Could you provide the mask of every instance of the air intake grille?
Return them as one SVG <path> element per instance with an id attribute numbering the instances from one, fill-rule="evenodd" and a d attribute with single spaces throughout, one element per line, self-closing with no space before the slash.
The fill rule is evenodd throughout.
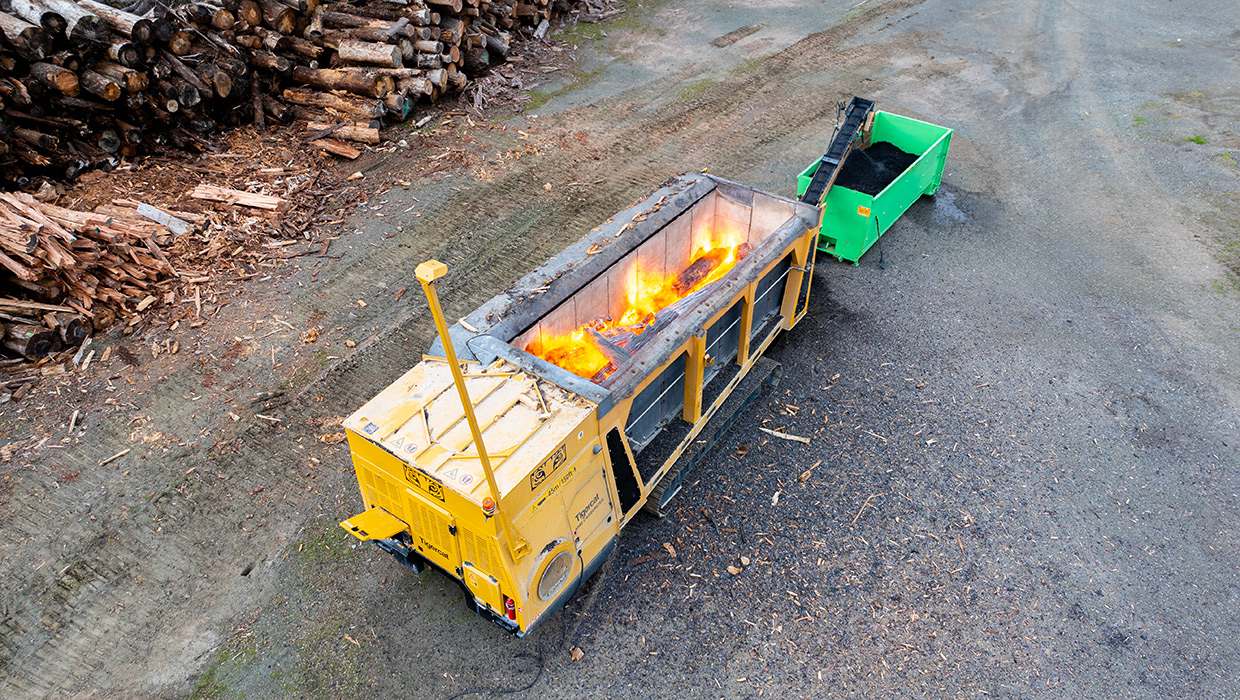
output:
<path id="1" fill-rule="evenodd" d="M 410 524 L 412 531 L 443 552 L 452 552 L 454 549 L 447 521 L 428 507 L 422 504 L 416 497 L 410 496 L 407 500 L 411 517 Z"/>
<path id="2" fill-rule="evenodd" d="M 362 480 L 365 487 L 367 497 L 370 501 L 399 518 L 404 518 L 404 510 L 401 506 L 401 489 L 375 473 L 374 471 L 368 468 L 363 468 L 361 472 L 363 476 Z"/>
<path id="3" fill-rule="evenodd" d="M 477 568 L 486 573 L 493 575 L 499 570 L 491 540 L 485 537 L 475 535 L 471 530 L 460 528 L 461 537 L 464 554 L 463 559 L 471 563 Z"/>

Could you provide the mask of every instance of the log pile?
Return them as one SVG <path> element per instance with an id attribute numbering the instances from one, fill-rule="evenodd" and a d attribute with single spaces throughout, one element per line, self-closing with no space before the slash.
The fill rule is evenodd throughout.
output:
<path id="1" fill-rule="evenodd" d="M 523 30 L 542 37 L 553 12 L 568 10 L 568 0 L 362 0 L 355 2 L 325 2 L 321 0 L 198 0 L 162 3 L 140 0 L 124 10 L 93 0 L 0 0 L 0 176 L 8 186 L 22 186 L 37 176 L 70 182 L 88 168 L 113 168 L 120 160 L 166 146 L 201 152 L 207 145 L 203 138 L 220 126 L 301 120 L 308 123 L 308 140 L 324 152 L 355 158 L 358 150 L 348 142 L 376 143 L 382 124 L 407 119 L 414 104 L 465 88 L 470 78 L 505 60 L 515 37 Z"/>
<path id="2" fill-rule="evenodd" d="M 193 232 L 205 221 L 201 214 L 165 210 L 126 200 L 117 200 L 88 213 L 42 202 L 25 193 L 0 193 L 0 263 L 9 275 L 6 291 L 42 301 L 0 297 L 0 320 L 3 324 L 3 351 L 33 360 L 58 350 L 80 345 L 93 329 L 106 327 L 116 320 L 123 303 L 128 302 L 139 311 L 155 303 L 165 292 L 163 283 L 178 273 L 160 247 L 168 244 L 173 236 Z"/>

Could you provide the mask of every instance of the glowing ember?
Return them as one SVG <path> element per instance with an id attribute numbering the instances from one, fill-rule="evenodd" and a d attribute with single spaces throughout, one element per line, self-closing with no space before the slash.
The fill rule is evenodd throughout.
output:
<path id="1" fill-rule="evenodd" d="M 528 344 L 525 350 L 579 376 L 598 382 L 606 378 L 646 340 L 658 330 L 660 320 L 668 320 L 675 315 L 668 311 L 661 319 L 660 312 L 720 279 L 750 252 L 749 243 L 730 246 L 712 242 L 698 250 L 687 267 L 677 273 L 666 275 L 638 273 L 626 294 L 627 308 L 618 320 L 605 316 L 566 334 L 536 338 Z"/>
<path id="2" fill-rule="evenodd" d="M 602 353 L 594 339 L 586 336 L 586 326 L 565 335 L 550 336 L 542 340 L 536 338 L 526 347 L 526 351 L 582 377 L 591 378 L 610 363 L 608 358 Z"/>

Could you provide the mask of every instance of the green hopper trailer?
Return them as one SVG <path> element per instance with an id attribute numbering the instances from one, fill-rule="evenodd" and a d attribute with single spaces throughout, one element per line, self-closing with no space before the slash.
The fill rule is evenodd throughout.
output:
<path id="1" fill-rule="evenodd" d="M 830 188 L 822 205 L 823 212 L 818 247 L 819 252 L 855 263 L 874 244 L 922 194 L 933 195 L 939 188 L 952 133 L 951 129 L 883 111 L 874 111 L 867 143 L 887 142 L 906 152 L 918 156 L 914 163 L 874 197 L 839 185 Z M 798 175 L 798 199 L 803 197 L 822 161 L 816 161 Z"/>

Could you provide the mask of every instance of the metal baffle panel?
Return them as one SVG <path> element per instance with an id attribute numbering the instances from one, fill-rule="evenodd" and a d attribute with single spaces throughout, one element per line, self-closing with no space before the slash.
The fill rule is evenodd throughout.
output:
<path id="1" fill-rule="evenodd" d="M 680 419 L 684 403 L 685 372 L 687 355 L 682 353 L 653 381 L 634 398 L 625 430 L 626 436 L 634 453 L 640 452 L 660 431 L 669 421 Z"/>
<path id="2" fill-rule="evenodd" d="M 703 385 L 709 384 L 720 371 L 736 359 L 739 348 L 744 301 L 738 301 L 707 330 L 705 354 L 710 358 L 711 365 L 705 370 Z"/>
<path id="3" fill-rule="evenodd" d="M 783 283 L 789 272 L 791 265 L 791 257 L 785 257 L 760 280 L 755 293 L 752 333 L 752 340 L 759 340 L 767 335 L 770 331 L 770 323 L 772 319 L 778 316 L 783 299 Z"/>

